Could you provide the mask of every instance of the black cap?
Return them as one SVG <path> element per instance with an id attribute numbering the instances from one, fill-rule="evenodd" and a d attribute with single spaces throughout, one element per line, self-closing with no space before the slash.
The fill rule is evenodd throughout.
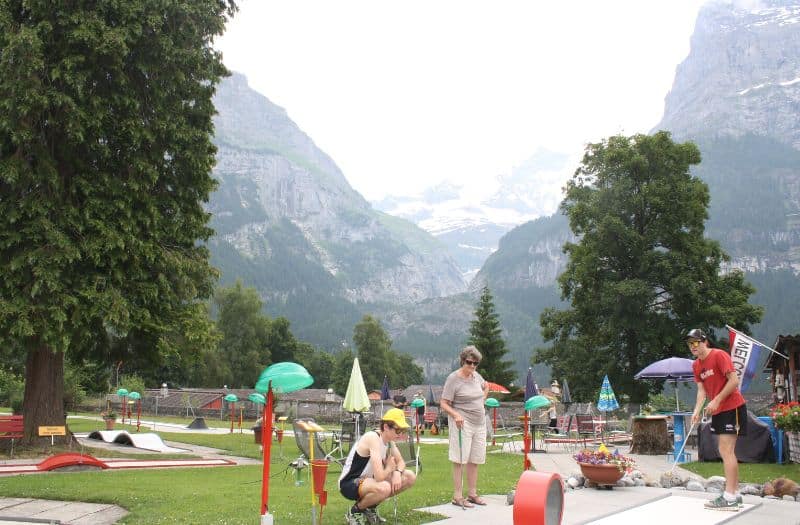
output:
<path id="1" fill-rule="evenodd" d="M 696 328 L 689 331 L 684 337 L 684 339 L 697 339 L 702 341 L 706 341 L 706 334 L 700 329 Z"/>

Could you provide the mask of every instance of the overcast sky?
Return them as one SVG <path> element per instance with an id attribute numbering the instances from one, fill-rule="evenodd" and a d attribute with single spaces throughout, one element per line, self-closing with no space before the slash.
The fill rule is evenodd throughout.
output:
<path id="1" fill-rule="evenodd" d="M 240 0 L 240 10 L 217 45 L 228 68 L 246 75 L 252 87 L 286 110 L 290 118 L 335 160 L 352 186 L 370 200 L 413 193 L 444 180 L 475 187 L 509 171 L 541 147 L 578 156 L 586 143 L 617 133 L 647 132 L 659 122 L 676 67 L 686 56 L 701 0 L 623 0 L 546 2 L 535 0 Z"/>

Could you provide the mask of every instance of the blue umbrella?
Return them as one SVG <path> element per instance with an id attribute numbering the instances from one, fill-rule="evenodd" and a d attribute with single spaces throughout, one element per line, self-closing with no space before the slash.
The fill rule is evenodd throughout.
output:
<path id="1" fill-rule="evenodd" d="M 694 379 L 693 366 L 693 360 L 685 358 L 675 357 L 670 357 L 652 363 L 637 373 L 634 377 L 636 379 L 660 379 L 675 380 L 676 412 L 680 412 L 678 384 L 679 381 L 690 381 Z"/>
<path id="2" fill-rule="evenodd" d="M 619 404 L 616 398 L 607 375 L 605 375 L 603 381 L 601 388 L 597 407 L 599 411 L 607 412 L 615 410 L 619 408 Z"/>
<path id="3" fill-rule="evenodd" d="M 391 399 L 390 389 L 389 386 L 388 378 L 385 374 L 384 378 L 383 383 L 381 390 L 381 400 L 387 400 Z"/>
<path id="4" fill-rule="evenodd" d="M 534 381 L 532 373 L 532 369 L 530 366 L 527 373 L 525 392 L 525 398 L 526 400 L 538 395 L 539 395 L 539 392 L 535 382 Z"/>
<path id="5" fill-rule="evenodd" d="M 693 370 L 693 360 L 685 358 L 674 357 L 660 360 L 652 363 L 637 373 L 634 377 L 636 379 L 693 379 L 694 375 Z"/>
<path id="6" fill-rule="evenodd" d="M 619 404 L 616 398 L 607 375 L 605 376 L 601 387 L 597 409 L 606 413 L 606 425 L 608 418 L 607 412 L 619 409 Z"/>
<path id="7" fill-rule="evenodd" d="M 561 402 L 567 405 L 572 403 L 570 391 L 567 379 L 565 377 L 562 381 L 561 394 Z"/>
<path id="8" fill-rule="evenodd" d="M 427 399 L 427 402 L 428 406 L 437 406 L 437 405 L 434 393 L 432 387 L 432 385 L 429 385 L 429 391 Z"/>

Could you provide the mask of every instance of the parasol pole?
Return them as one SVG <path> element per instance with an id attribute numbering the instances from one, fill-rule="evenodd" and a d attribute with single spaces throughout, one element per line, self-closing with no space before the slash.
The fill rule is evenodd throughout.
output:
<path id="1" fill-rule="evenodd" d="M 524 435 L 523 439 L 524 457 L 523 466 L 526 471 L 530 469 L 530 460 L 528 456 L 528 446 L 530 442 L 529 431 L 529 426 L 528 428 L 529 421 L 529 417 L 528 412 L 529 411 L 525 410 L 524 415 Z"/>
<path id="2" fill-rule="evenodd" d="M 307 428 L 309 439 L 309 455 L 310 453 L 309 462 L 310 487 L 312 518 L 312 525 L 316 525 L 317 523 L 315 499 L 314 480 L 313 470 L 314 460 L 314 433 L 309 424 Z"/>
<path id="3" fill-rule="evenodd" d="M 262 483 L 261 525 L 273 525 L 272 517 L 268 513 L 268 487 L 270 468 L 270 456 L 272 425 L 272 416 L 274 396 L 270 379 L 267 389 L 267 401 L 265 405 L 262 427 L 263 466 Z"/>
<path id="4" fill-rule="evenodd" d="M 492 445 L 496 445 L 496 440 L 497 418 L 497 409 L 495 406 L 493 409 L 493 424 Z"/>

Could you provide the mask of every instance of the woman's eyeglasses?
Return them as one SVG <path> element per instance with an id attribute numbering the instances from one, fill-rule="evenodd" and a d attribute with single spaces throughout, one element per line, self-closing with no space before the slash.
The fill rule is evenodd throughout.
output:
<path id="1" fill-rule="evenodd" d="M 400 428 L 394 425 L 389 425 L 387 426 L 398 434 L 405 434 L 405 433 L 407 429 Z"/>
<path id="2" fill-rule="evenodd" d="M 471 366 L 475 366 L 477 367 L 479 365 L 480 361 L 476 361 L 465 359 L 464 363 Z"/>

